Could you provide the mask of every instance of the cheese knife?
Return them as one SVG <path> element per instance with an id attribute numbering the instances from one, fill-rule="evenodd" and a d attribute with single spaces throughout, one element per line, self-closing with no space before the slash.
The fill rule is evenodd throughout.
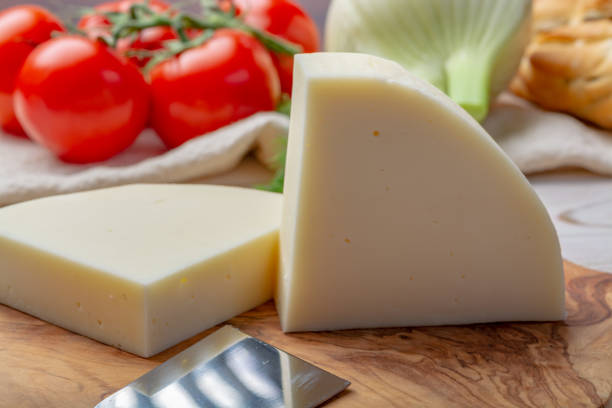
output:
<path id="1" fill-rule="evenodd" d="M 98 404 L 95 408 L 211 408 L 215 407 L 290 408 L 308 408 L 318 406 L 350 386 L 349 382 L 229 326 L 224 327 L 183 351 Z"/>

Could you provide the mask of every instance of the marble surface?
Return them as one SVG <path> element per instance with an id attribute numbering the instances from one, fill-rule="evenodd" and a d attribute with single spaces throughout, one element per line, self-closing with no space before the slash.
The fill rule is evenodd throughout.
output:
<path id="1" fill-rule="evenodd" d="M 574 170 L 553 172 L 532 176 L 529 179 L 549 211 L 559 235 L 564 258 L 572 262 L 597 270 L 612 273 L 612 178 L 599 176 L 583 171 Z"/>

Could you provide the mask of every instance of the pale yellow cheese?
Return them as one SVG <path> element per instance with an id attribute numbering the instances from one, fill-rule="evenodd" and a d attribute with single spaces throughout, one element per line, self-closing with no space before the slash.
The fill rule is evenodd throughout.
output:
<path id="1" fill-rule="evenodd" d="M 368 55 L 324 53 L 300 55 L 296 58 L 281 237 L 281 266 L 276 301 L 284 331 L 300 331 L 399 326 L 462 324 L 481 322 L 558 320 L 564 318 L 564 280 L 558 239 L 547 212 L 525 178 L 477 122 L 437 89 L 413 76 L 393 62 Z"/>
<path id="2" fill-rule="evenodd" d="M 280 223 L 281 195 L 232 187 L 184 185 L 133 185 L 41 199 L 0 209 L 0 302 L 75 332 L 142 356 L 151 356 L 197 333 L 262 303 L 272 297 L 272 287 L 277 262 L 278 228 Z"/>

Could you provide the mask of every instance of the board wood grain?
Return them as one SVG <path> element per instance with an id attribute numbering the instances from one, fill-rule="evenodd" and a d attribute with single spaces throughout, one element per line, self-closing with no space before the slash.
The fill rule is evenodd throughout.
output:
<path id="1" fill-rule="evenodd" d="M 341 331 L 337 332 L 282 334 L 273 304 L 269 302 L 228 322 L 243 331 L 351 381 L 349 389 L 328 404 L 332 407 L 575 407 L 602 407 L 612 392 L 612 275 L 588 270 L 566 262 L 567 318 L 564 322 L 491 324 L 460 326 Z M 104 398 L 215 330 L 208 330 L 150 359 L 144 359 L 115 349 L 57 327 L 4 306 L 0 306 L 0 407 L 92 407 Z"/>

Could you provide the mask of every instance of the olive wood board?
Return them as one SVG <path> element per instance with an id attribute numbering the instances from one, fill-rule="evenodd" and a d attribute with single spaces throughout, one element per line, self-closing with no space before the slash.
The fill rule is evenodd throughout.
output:
<path id="1" fill-rule="evenodd" d="M 332 332 L 283 334 L 273 303 L 269 302 L 227 322 L 247 333 L 348 380 L 352 383 L 348 389 L 326 405 L 332 407 L 603 407 L 612 393 L 612 275 L 587 269 L 565 262 L 568 318 L 563 322 L 539 323 L 506 323 L 457 326 L 352 330 Z M 0 408 L 41 407 L 93 407 L 104 398 L 217 329 L 213 328 L 147 360 L 65 330 L 0 304 Z"/>

